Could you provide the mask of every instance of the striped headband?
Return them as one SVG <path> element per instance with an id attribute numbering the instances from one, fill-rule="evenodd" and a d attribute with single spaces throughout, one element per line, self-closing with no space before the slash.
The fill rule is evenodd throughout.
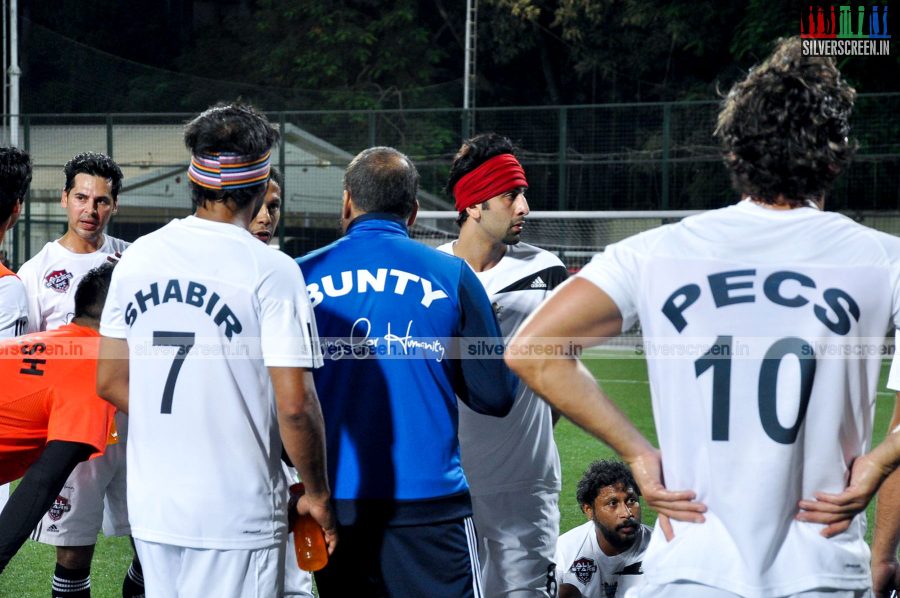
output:
<path id="1" fill-rule="evenodd" d="M 215 190 L 245 188 L 265 182 L 269 178 L 271 164 L 270 163 L 271 150 L 267 150 L 262 156 L 254 157 L 225 152 L 214 152 L 210 154 L 192 154 L 188 174 L 189 179 L 194 183 L 204 188 Z"/>

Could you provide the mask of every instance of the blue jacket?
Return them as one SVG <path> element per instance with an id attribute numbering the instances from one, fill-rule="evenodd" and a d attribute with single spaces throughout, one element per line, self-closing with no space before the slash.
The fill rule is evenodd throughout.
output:
<path id="1" fill-rule="evenodd" d="M 515 397 L 516 381 L 501 359 L 458 359 L 462 337 L 487 338 L 490 343 L 504 342 L 484 288 L 464 261 L 410 239 L 403 221 L 387 214 L 367 214 L 354 220 L 343 238 L 298 260 L 303 273 L 316 317 L 326 365 L 313 372 L 325 419 L 329 478 L 335 500 L 381 499 L 415 501 L 462 495 L 468 500 L 468 486 L 462 470 L 459 456 L 457 396 L 477 412 L 501 417 L 510 411 Z"/>

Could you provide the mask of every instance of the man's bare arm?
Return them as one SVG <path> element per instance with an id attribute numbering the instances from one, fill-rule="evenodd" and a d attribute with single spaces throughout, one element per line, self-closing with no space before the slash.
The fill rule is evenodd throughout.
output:
<path id="1" fill-rule="evenodd" d="M 298 514 L 311 514 L 324 530 L 329 553 L 333 552 L 337 540 L 335 519 L 330 506 L 330 490 L 327 476 L 324 421 L 311 373 L 302 368 L 288 367 L 268 367 L 273 384 L 280 431 L 285 450 L 296 468 L 305 486 L 305 494 L 297 503 Z"/>
<path id="2" fill-rule="evenodd" d="M 872 564 L 873 588 L 878 598 L 888 598 L 893 590 L 900 590 L 900 561 L 898 561 L 898 547 L 900 547 L 900 469 L 895 469 L 883 483 L 878 493 L 872 549 Z M 900 422 L 900 393 L 897 393 L 892 419 L 887 433 L 897 433 Z"/>
<path id="3" fill-rule="evenodd" d="M 599 344 L 601 340 L 621 334 L 622 316 L 612 299 L 592 282 L 575 277 L 565 283 L 526 320 L 512 339 L 505 355 L 506 361 L 517 375 L 554 408 L 591 434 L 607 443 L 630 465 L 647 503 L 661 513 L 682 521 L 702 522 L 706 506 L 694 501 L 695 495 L 691 490 L 669 491 L 663 485 L 660 455 L 598 386 L 594 378 L 577 357 L 542 356 L 553 353 L 542 350 L 545 345 L 571 339 L 576 345 L 587 347 Z"/>
<path id="4" fill-rule="evenodd" d="M 124 413 L 128 414 L 129 382 L 129 348 L 126 340 L 111 337 L 101 336 L 97 366 L 97 394 Z"/>
<path id="5" fill-rule="evenodd" d="M 891 427 L 882 443 L 868 453 L 855 459 L 852 465 L 848 486 L 843 492 L 835 494 L 815 492 L 815 500 L 804 500 L 799 503 L 801 511 L 797 516 L 798 520 L 826 524 L 821 535 L 831 537 L 846 530 L 856 515 L 864 510 L 876 492 L 881 487 L 876 523 L 876 544 L 873 543 L 873 563 L 878 552 L 879 559 L 887 558 L 887 552 L 892 548 L 896 559 L 897 540 L 900 534 L 900 482 L 895 474 L 900 461 L 900 417 L 896 404 Z"/>

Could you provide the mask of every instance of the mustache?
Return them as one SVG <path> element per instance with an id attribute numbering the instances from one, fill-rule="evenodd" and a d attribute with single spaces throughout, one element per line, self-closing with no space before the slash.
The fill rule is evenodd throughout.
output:
<path id="1" fill-rule="evenodd" d="M 628 520 L 619 525 L 614 528 L 618 531 L 626 527 L 633 527 L 637 528 L 641 523 L 634 518 L 629 518 Z"/>

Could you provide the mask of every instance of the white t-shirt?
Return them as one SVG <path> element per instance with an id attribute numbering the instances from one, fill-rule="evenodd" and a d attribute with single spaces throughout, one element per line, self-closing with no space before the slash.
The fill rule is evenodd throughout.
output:
<path id="1" fill-rule="evenodd" d="M 28 313 L 27 295 L 23 282 L 13 274 L 4 268 L 0 266 L 0 339 L 11 338 L 25 333 L 27 325 Z"/>
<path id="2" fill-rule="evenodd" d="M 478 414 L 459 401 L 459 433 L 462 465 L 472 494 L 477 496 L 499 492 L 510 492 L 532 489 L 559 491 L 561 484 L 560 461 L 553 434 L 552 414 L 549 405 L 520 381 L 514 406 L 507 416 L 500 418 Z M 483 285 L 492 303 L 504 338 L 508 339 L 523 321 L 567 276 L 567 271 L 557 256 L 547 251 L 521 242 L 508 246 L 504 257 L 492 268 L 476 274 Z M 454 241 L 440 246 L 439 250 L 452 255 Z M 499 351 L 479 358 L 498 359 L 503 356 Z"/>
<path id="3" fill-rule="evenodd" d="M 895 333 L 895 352 L 892 361 L 886 388 L 897 391 L 900 391 L 900 328 Z"/>
<path id="4" fill-rule="evenodd" d="M 558 541 L 555 559 L 558 585 L 569 584 L 577 588 L 584 598 L 619 598 L 625 595 L 626 590 L 644 585 L 642 559 L 651 538 L 652 528 L 642 524 L 636 536 L 634 544 L 627 550 L 617 555 L 609 556 L 602 552 L 597 539 L 597 532 L 593 520 L 587 522 L 561 535 Z"/>
<path id="5" fill-rule="evenodd" d="M 120 257 L 130 243 L 104 234 L 104 242 L 97 251 L 85 254 L 72 252 L 57 241 L 49 242 L 35 255 L 21 266 L 18 273 L 25 287 L 27 298 L 27 333 L 52 330 L 71 322 L 74 316 L 76 290 L 83 277 L 92 269 Z M 123 413 L 117 411 L 115 419 L 117 443 L 126 443 L 128 434 L 128 417 Z"/>
<path id="6" fill-rule="evenodd" d="M 779 596 L 817 588 L 861 589 L 870 585 L 869 549 L 864 540 L 865 516 L 860 513 L 846 532 L 828 540 L 819 535 L 823 525 L 796 521 L 797 503 L 817 491 L 838 492 L 845 488 L 850 462 L 869 449 L 884 334 L 900 321 L 900 239 L 862 226 L 840 215 L 807 208 L 779 211 L 745 201 L 631 237 L 595 257 L 579 274 L 607 292 L 623 315 L 623 331 L 639 319 L 643 329 L 653 407 L 667 488 L 693 490 L 709 510 L 704 524 L 673 522 L 676 538 L 668 544 L 657 529 L 644 562 L 649 583 L 689 580 L 751 597 Z"/>
<path id="7" fill-rule="evenodd" d="M 11 338 L 24 334 L 27 326 L 28 308 L 25 288 L 21 280 L 4 266 L 0 265 L 0 340 Z M 5 484 L 0 487 L 0 512 L 4 508 L 9 496 L 9 484 Z"/>
<path id="8" fill-rule="evenodd" d="M 58 240 L 47 243 L 38 253 L 20 267 L 18 274 L 25 285 L 28 299 L 28 332 L 34 332 L 55 329 L 70 322 L 74 316 L 74 299 L 76 290 L 81 280 L 88 271 L 101 265 L 111 256 L 119 255 L 130 245 L 126 242 L 105 234 L 104 244 L 96 251 L 91 253 L 74 253 L 60 244 Z"/>
<path id="9" fill-rule="evenodd" d="M 128 503 L 133 536 L 141 540 L 197 548 L 222 549 L 253 549 L 274 546 L 285 538 L 287 491 L 279 457 L 282 450 L 273 391 L 267 367 L 318 367 L 322 363 L 315 322 L 300 269 L 290 258 L 265 246 L 241 227 L 192 217 L 172 222 L 134 242 L 114 272 L 100 330 L 103 336 L 127 339 L 130 351 L 128 473 Z"/>

